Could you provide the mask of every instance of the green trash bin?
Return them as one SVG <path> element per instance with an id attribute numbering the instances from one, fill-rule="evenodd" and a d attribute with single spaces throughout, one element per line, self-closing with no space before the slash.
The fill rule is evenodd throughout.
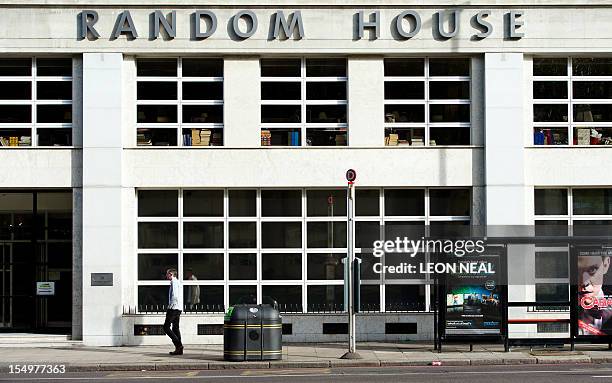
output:
<path id="1" fill-rule="evenodd" d="M 282 318 L 278 310 L 270 305 L 239 304 L 230 307 L 225 315 L 224 324 L 224 359 L 230 361 L 267 360 L 282 360 Z"/>

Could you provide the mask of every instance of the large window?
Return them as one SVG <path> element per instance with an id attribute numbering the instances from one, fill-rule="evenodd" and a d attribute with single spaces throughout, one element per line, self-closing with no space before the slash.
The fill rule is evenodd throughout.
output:
<path id="1" fill-rule="evenodd" d="M 223 146 L 223 59 L 182 58 L 169 58 L 167 59 L 137 59 L 137 146 Z"/>
<path id="2" fill-rule="evenodd" d="M 72 146 L 72 58 L 68 57 L 60 58 L 37 57 L 39 58 L 0 58 L 0 84 L 3 94 L 0 98 L 0 146 L 4 147 L 35 146 Z"/>
<path id="3" fill-rule="evenodd" d="M 537 58 L 533 58 L 533 103 L 534 145 L 612 145 L 612 58 Z"/>
<path id="4" fill-rule="evenodd" d="M 185 310 L 222 311 L 225 306 L 240 302 L 278 302 L 282 311 L 297 312 L 344 311 L 343 292 L 344 265 L 342 261 L 347 255 L 347 197 L 344 189 L 184 189 L 180 190 L 139 190 L 138 195 L 138 304 L 141 312 L 166 304 L 168 282 L 163 279 L 167 268 L 177 268 L 185 287 Z M 363 308 L 376 311 L 425 311 L 429 306 L 429 281 L 423 276 L 396 275 L 384 277 L 374 273 L 372 266 L 376 260 L 371 254 L 372 240 L 379 238 L 382 231 L 389 237 L 404 235 L 422 237 L 427 223 L 438 231 L 445 227 L 464 227 L 470 223 L 470 189 L 358 189 L 356 199 L 356 250 L 362 260 Z M 387 264 L 405 261 L 396 256 L 382 259 Z M 452 195 L 449 201 L 443 201 L 448 194 Z"/>
<path id="5" fill-rule="evenodd" d="M 470 111 L 471 97 L 470 74 L 470 58 L 386 58 L 384 62 L 384 97 L 385 101 L 384 114 L 385 133 L 385 145 L 391 146 L 470 145 Z"/>
<path id="6" fill-rule="evenodd" d="M 296 59 L 262 59 L 260 63 L 261 67 L 261 146 L 347 146 L 347 60 L 342 58 Z"/>

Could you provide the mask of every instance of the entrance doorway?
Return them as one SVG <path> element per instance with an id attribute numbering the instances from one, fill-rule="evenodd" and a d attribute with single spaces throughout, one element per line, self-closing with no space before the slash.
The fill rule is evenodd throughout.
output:
<path id="1" fill-rule="evenodd" d="M 70 333 L 72 320 L 72 192 L 61 191 L 0 191 L 0 330 L 16 332 L 39 332 Z"/>

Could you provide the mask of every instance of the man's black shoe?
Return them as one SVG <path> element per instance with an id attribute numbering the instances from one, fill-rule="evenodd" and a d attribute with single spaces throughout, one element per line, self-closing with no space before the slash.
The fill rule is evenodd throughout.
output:
<path id="1" fill-rule="evenodd" d="M 173 351 L 169 352 L 170 355 L 183 355 L 183 346 L 179 347 L 178 347 Z"/>

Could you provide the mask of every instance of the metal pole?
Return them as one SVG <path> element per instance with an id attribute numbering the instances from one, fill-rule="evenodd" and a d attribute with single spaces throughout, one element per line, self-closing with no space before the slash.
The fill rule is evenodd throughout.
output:
<path id="1" fill-rule="evenodd" d="M 356 351 L 355 298 L 354 286 L 355 284 L 354 276 L 355 262 L 355 256 L 353 246 L 353 226 L 354 222 L 353 218 L 354 196 L 354 191 L 353 182 L 349 181 L 347 190 L 348 204 L 347 208 L 348 222 L 347 233 L 348 237 L 347 241 L 348 253 L 347 261 L 349 262 L 347 279 L 348 297 L 348 304 L 347 311 L 349 318 L 349 343 L 348 352 L 341 357 L 343 359 L 361 359 L 361 357 Z"/>

